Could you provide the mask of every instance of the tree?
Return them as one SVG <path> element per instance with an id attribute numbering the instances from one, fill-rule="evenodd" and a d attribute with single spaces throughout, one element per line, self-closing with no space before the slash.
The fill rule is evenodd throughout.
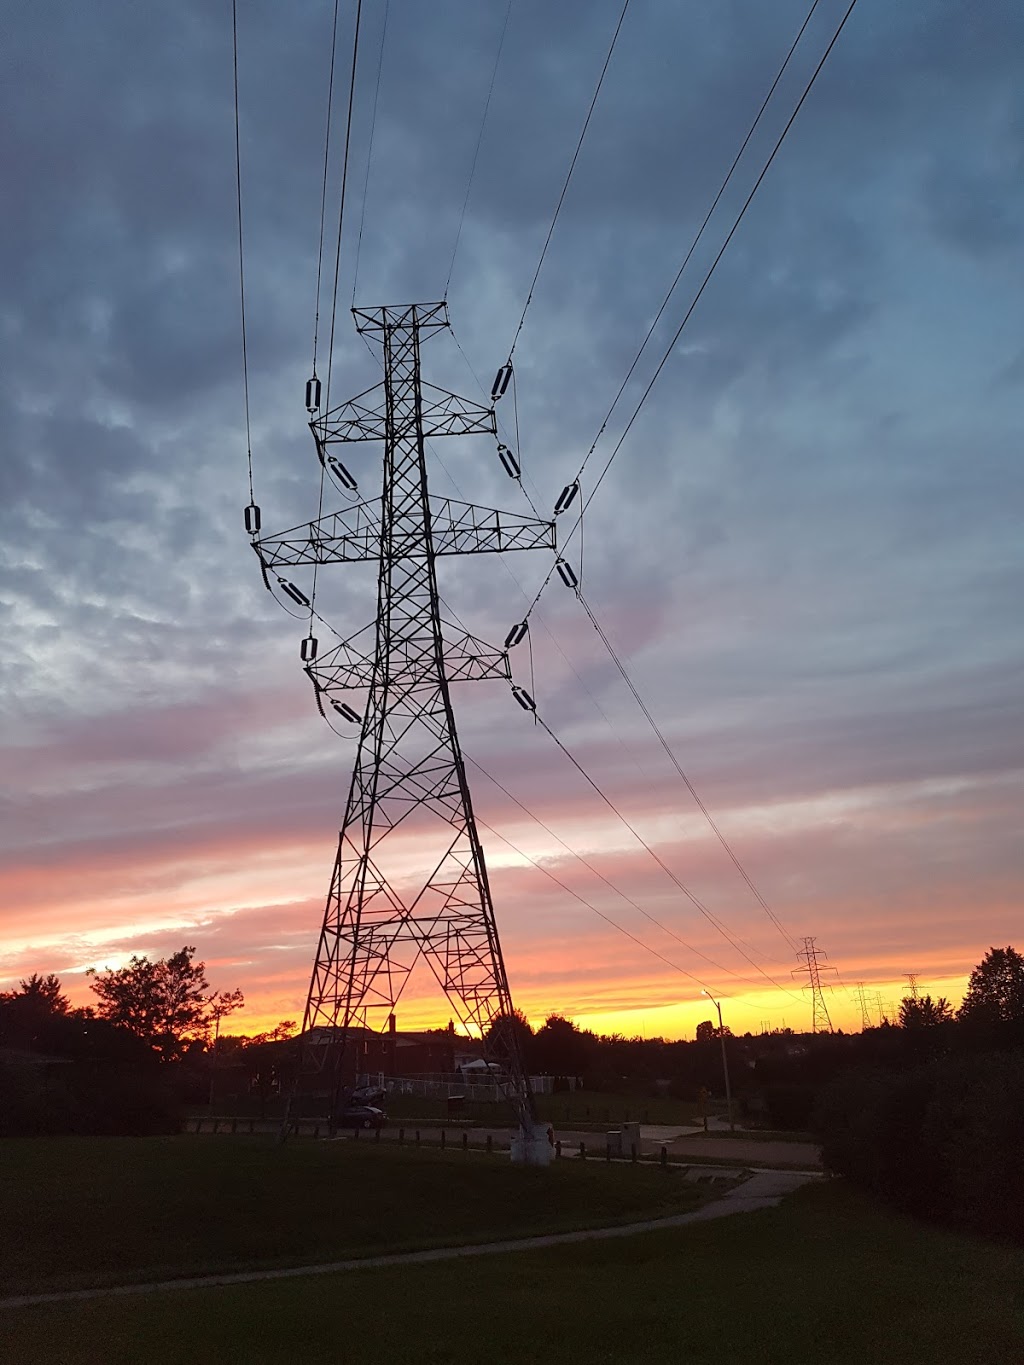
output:
<path id="1" fill-rule="evenodd" d="M 33 973 L 29 978 L 21 980 L 16 991 L 0 992 L 0 1042 L 21 1047 L 38 1046 L 40 1034 L 55 1020 L 66 1019 L 69 1015 L 69 1001 L 62 991 L 59 979 L 53 974 L 43 976 Z"/>
<path id="2" fill-rule="evenodd" d="M 941 997 L 933 1001 L 929 994 L 919 998 L 907 997 L 901 1001 L 899 1013 L 899 1026 L 908 1029 L 932 1027 L 949 1022 L 954 1018 L 953 1009 L 945 998 Z"/>
<path id="3" fill-rule="evenodd" d="M 958 1013 L 961 1020 L 986 1024 L 1024 1022 L 1024 957 L 1010 946 L 1004 948 L 991 948 L 982 961 L 971 973 L 967 993 Z"/>
<path id="4" fill-rule="evenodd" d="M 127 1029 L 150 1044 L 164 1061 L 179 1058 L 191 1042 L 208 1041 L 211 1028 L 227 1013 L 242 1006 L 244 999 L 241 992 L 211 992 L 205 973 L 205 963 L 193 961 L 195 947 L 186 946 L 170 957 L 154 962 L 145 957 L 132 956 L 127 967 L 87 973 L 95 978 L 91 987 L 100 1000 L 98 1011 L 100 1017 Z"/>

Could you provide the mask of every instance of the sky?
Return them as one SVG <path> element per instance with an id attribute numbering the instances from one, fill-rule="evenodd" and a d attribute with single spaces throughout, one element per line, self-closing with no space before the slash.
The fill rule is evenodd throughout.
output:
<path id="1" fill-rule="evenodd" d="M 856 982 L 891 1011 L 915 971 L 922 989 L 959 1001 L 967 973 L 991 945 L 1020 944 L 1024 743 L 1020 430 L 1024 404 L 1024 10 L 1012 0 L 860 0 L 585 516 L 583 591 L 684 769 L 784 931 L 763 911 L 694 804 L 571 592 L 552 583 L 513 664 L 547 722 L 621 813 L 621 820 L 498 682 L 452 687 L 464 750 L 533 814 L 470 768 L 514 1001 L 537 1023 L 554 1010 L 604 1032 L 691 1037 L 713 992 L 734 1032 L 811 1025 L 794 949 L 810 934 L 835 969 L 827 1002 L 836 1026 L 860 1027 Z M 91 999 L 85 971 L 194 944 L 214 986 L 246 992 L 240 1032 L 301 1017 L 355 751 L 320 720 L 297 654 L 303 630 L 265 591 L 241 521 L 248 494 L 239 312 L 230 4 L 5 1 L 0 87 L 4 197 L 0 310 L 0 749 L 0 988 L 33 971 L 58 973 L 76 1004 Z M 332 402 L 376 383 L 379 367 L 353 329 L 348 307 L 441 299 L 465 203 L 448 295 L 452 332 L 424 344 L 424 378 L 478 400 L 509 348 L 620 7 L 618 0 L 513 0 L 474 178 L 469 174 L 506 9 L 505 0 L 390 1 L 364 0 L 333 357 Z M 576 472 L 807 10 L 807 0 L 632 0 L 515 351 L 519 446 L 526 484 L 544 509 Z M 266 530 L 315 516 L 320 474 L 302 400 L 312 352 L 332 8 L 328 0 L 238 0 L 239 79 L 253 481 Z M 822 1 L 596 452 L 604 465 L 847 7 Z M 474 634 L 500 643 L 548 571 L 543 553 L 443 563 L 441 592 Z M 434 443 L 431 487 L 488 505 L 527 511 L 487 438 Z M 354 5 L 342 0 L 319 355 L 326 356 Z M 324 571 L 316 604 L 343 636 L 374 617 L 373 578 L 346 566 Z M 428 978 L 409 985 L 399 1026 L 444 1023 L 450 1012 Z M 359 445 L 346 461 L 372 497 L 381 447 Z M 639 842 L 630 825 L 711 914 L 705 918 Z"/>

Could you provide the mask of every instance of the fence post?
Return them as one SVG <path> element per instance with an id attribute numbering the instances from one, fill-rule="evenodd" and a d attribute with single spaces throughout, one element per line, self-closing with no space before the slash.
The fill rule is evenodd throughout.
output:
<path id="1" fill-rule="evenodd" d="M 606 1140 L 606 1162 L 610 1162 L 612 1153 L 611 1144 L 611 1140 Z"/>
<path id="2" fill-rule="evenodd" d="M 469 1136 L 467 1131 L 463 1131 L 462 1138 L 462 1146 L 464 1151 L 468 1150 L 468 1146 Z"/>
<path id="3" fill-rule="evenodd" d="M 379 1125 L 375 1129 L 375 1142 L 379 1142 L 381 1138 L 381 1129 Z"/>
<path id="4" fill-rule="evenodd" d="M 249 1123 L 249 1133 L 251 1136 L 254 1132 L 254 1119 L 250 1118 Z"/>
<path id="5" fill-rule="evenodd" d="M 415 1132 L 415 1141 L 418 1146 L 420 1144 L 421 1138 L 420 1130 L 416 1129 Z"/>
<path id="6" fill-rule="evenodd" d="M 215 1118 L 213 1121 L 213 1128 L 212 1130 L 215 1135 L 218 1132 L 219 1120 Z"/>
<path id="7" fill-rule="evenodd" d="M 446 1133 L 444 1129 L 440 1129 L 440 1145 L 442 1150 L 444 1150 L 446 1145 Z"/>
<path id="8" fill-rule="evenodd" d="M 358 1125 L 356 1125 L 353 1131 L 354 1140 L 358 1140 L 360 1135 L 360 1129 Z"/>
<path id="9" fill-rule="evenodd" d="M 635 1164 L 638 1159 L 638 1149 L 636 1144 L 631 1144 L 631 1161 Z"/>
<path id="10" fill-rule="evenodd" d="M 232 1118 L 231 1123 L 231 1134 L 237 1134 L 237 1118 Z"/>
<path id="11" fill-rule="evenodd" d="M 398 1134 L 398 1140 L 400 1144 L 404 1144 L 405 1138 L 405 1131 L 404 1127 L 400 1127 Z"/>
<path id="12" fill-rule="evenodd" d="M 560 1159 L 562 1155 L 562 1145 L 561 1140 L 556 1140 L 555 1147 L 555 1153 L 556 1159 Z"/>
<path id="13" fill-rule="evenodd" d="M 493 1136 L 489 1132 L 486 1137 L 486 1153 L 491 1154 L 493 1150 Z"/>
<path id="14" fill-rule="evenodd" d="M 666 1167 L 668 1158 L 667 1147 L 663 1145 L 661 1148 L 660 1158 L 660 1162 L 663 1167 Z"/>
<path id="15" fill-rule="evenodd" d="M 579 1157 L 582 1161 L 586 1159 L 586 1146 L 585 1142 L 581 1141 L 579 1145 Z"/>

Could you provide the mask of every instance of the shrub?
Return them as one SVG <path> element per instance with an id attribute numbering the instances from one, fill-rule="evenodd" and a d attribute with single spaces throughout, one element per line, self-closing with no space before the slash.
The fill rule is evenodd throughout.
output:
<path id="1" fill-rule="evenodd" d="M 863 1071 L 845 1073 L 822 1092 L 815 1118 L 826 1169 L 844 1176 L 905 1211 L 965 1229 L 1024 1240 L 1024 1054 L 1004 1053 L 969 1057 L 944 1058 L 902 1073 Z"/>

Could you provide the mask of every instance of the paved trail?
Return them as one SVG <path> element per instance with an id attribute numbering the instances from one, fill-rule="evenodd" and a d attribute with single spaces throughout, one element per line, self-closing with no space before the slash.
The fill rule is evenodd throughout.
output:
<path id="1" fill-rule="evenodd" d="M 339 1273 L 347 1271 L 420 1264 L 471 1256 L 491 1255 L 561 1246 L 593 1240 L 605 1240 L 678 1227 L 777 1205 L 792 1190 L 819 1177 L 809 1172 L 762 1170 L 717 1200 L 689 1213 L 627 1224 L 484 1243 L 352 1259 L 312 1265 L 256 1271 L 245 1271 L 81 1290 L 19 1295 L 0 1299 L 0 1309 L 73 1302 L 112 1296 L 130 1296 L 170 1290 L 192 1289 Z"/>

